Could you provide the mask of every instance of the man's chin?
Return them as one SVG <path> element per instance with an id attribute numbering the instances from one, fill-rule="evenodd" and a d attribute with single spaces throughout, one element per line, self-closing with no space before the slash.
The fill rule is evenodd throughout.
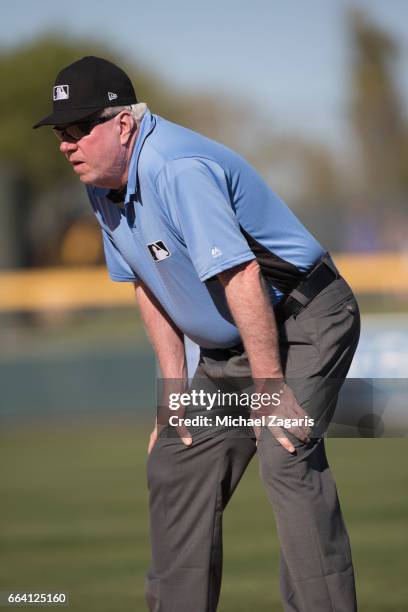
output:
<path id="1" fill-rule="evenodd" d="M 87 185 L 91 185 L 95 187 L 106 189 L 115 189 L 118 187 L 111 185 L 109 179 L 104 179 L 95 175 L 90 172 L 85 172 L 81 173 L 76 171 L 77 176 L 82 183 Z"/>
<path id="2" fill-rule="evenodd" d="M 91 184 L 97 186 L 92 180 L 89 176 L 85 175 L 79 175 L 79 180 L 85 184 Z"/>
<path id="3" fill-rule="evenodd" d="M 78 177 L 81 182 L 87 185 L 92 185 L 98 187 L 98 179 L 96 176 L 89 172 L 82 172 L 84 173 L 77 172 Z"/>

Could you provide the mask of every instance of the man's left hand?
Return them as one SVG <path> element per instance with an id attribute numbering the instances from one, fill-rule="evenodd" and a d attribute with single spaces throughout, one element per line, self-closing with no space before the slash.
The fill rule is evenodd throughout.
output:
<path id="1" fill-rule="evenodd" d="M 295 453 L 295 448 L 293 444 L 285 434 L 285 429 L 303 443 L 309 443 L 312 431 L 310 425 L 311 420 L 309 416 L 298 403 L 293 392 L 290 388 L 283 380 L 275 379 L 269 379 L 261 381 L 256 381 L 257 392 L 270 395 L 271 401 L 266 405 L 262 404 L 260 408 L 251 412 L 251 418 L 258 419 L 264 415 L 265 425 L 271 433 L 283 447 L 291 453 Z M 254 428 L 256 437 L 259 440 L 261 428 Z"/>

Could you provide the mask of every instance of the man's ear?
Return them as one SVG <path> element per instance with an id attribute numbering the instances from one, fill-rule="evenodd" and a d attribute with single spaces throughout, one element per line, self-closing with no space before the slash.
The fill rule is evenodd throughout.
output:
<path id="1" fill-rule="evenodd" d="M 134 132 L 134 130 L 136 123 L 134 119 L 130 113 L 124 112 L 119 115 L 120 140 L 122 145 L 126 145 L 129 141 Z"/>

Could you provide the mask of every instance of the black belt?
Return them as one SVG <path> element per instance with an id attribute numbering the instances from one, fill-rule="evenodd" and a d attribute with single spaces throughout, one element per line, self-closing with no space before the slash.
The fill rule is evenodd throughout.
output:
<path id="1" fill-rule="evenodd" d="M 275 309 L 276 322 L 281 323 L 288 319 L 290 316 L 299 314 L 319 293 L 336 279 L 340 277 L 339 273 L 334 264 L 329 254 L 327 252 L 305 276 L 299 283 L 279 305 Z"/>

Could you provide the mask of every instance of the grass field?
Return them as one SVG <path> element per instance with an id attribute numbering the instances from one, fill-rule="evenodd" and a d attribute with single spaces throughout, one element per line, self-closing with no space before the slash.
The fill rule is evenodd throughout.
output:
<path id="1" fill-rule="evenodd" d="M 94 419 L 44 425 L 4 427 L 0 435 L 1 462 L 0 549 L 0 591 L 54 591 L 70 593 L 70 609 L 76 612 L 138 612 L 146 609 L 143 595 L 145 571 L 149 562 L 147 500 L 144 466 L 148 426 L 136 420 L 101 421 Z M 408 557 L 407 440 L 336 440 L 328 440 L 328 448 L 351 538 L 358 582 L 359 610 L 363 612 L 403 612 L 408 609 Z M 258 478 L 256 459 L 247 472 L 225 515 L 225 560 L 220 612 L 269 612 L 281 610 L 278 589 L 278 544 L 272 514 Z"/>

